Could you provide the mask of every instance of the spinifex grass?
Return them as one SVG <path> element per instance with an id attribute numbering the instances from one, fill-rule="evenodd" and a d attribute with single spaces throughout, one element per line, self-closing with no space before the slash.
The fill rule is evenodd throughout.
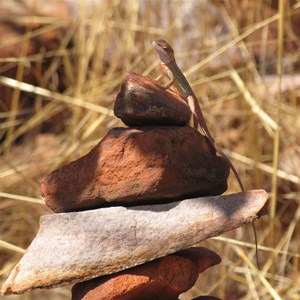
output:
<path id="1" fill-rule="evenodd" d="M 6 53 L 0 60 L 0 85 L 10 88 L 9 92 L 0 94 L 0 272 L 1 284 L 36 234 L 40 215 L 51 212 L 41 204 L 38 185 L 39 178 L 56 168 L 87 153 L 111 127 L 122 125 L 112 113 L 113 103 L 125 73 L 132 71 L 156 78 L 159 73 L 158 60 L 151 46 L 152 39 L 165 38 L 175 49 L 179 65 L 186 75 L 200 100 L 208 126 L 216 141 L 232 159 L 247 189 L 262 188 L 271 193 L 271 219 L 264 217 L 257 224 L 262 271 L 257 271 L 254 262 L 254 240 L 251 226 L 245 226 L 223 236 L 203 243 L 222 256 L 222 264 L 202 274 L 199 282 L 183 299 L 204 294 L 212 294 L 225 299 L 299 299 L 300 203 L 300 154 L 299 87 L 299 50 L 299 37 L 292 30 L 290 20 L 300 14 L 299 3 L 283 6 L 285 1 L 280 1 L 279 9 L 266 4 L 272 1 L 135 1 L 107 1 L 95 4 L 84 1 L 73 3 L 73 10 L 61 19 L 56 12 L 43 16 L 29 9 L 21 14 L 7 13 L 6 20 L 24 27 L 24 31 L 1 40 L 0 53 Z M 45 291 L 35 291 L 23 295 L 21 299 L 70 299 L 69 290 L 65 288 Z M 58 43 L 53 49 L 42 44 L 38 52 L 29 52 L 32 41 L 54 32 Z M 233 175 L 229 177 L 229 192 L 240 191 Z M 34 72 L 34 80 L 24 80 L 30 67 Z"/>

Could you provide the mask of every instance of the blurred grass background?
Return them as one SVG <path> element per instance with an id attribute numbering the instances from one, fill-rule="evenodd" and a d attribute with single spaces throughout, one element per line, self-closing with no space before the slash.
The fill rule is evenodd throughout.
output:
<path id="1" fill-rule="evenodd" d="M 112 127 L 124 125 L 113 115 L 112 107 L 125 73 L 131 71 L 155 78 L 159 73 L 159 61 L 151 45 L 152 39 L 165 38 L 174 48 L 179 66 L 184 71 L 201 103 L 207 123 L 218 145 L 222 146 L 236 167 L 247 189 L 264 189 L 270 193 L 270 218 L 264 217 L 256 223 L 258 234 L 262 270 L 258 272 L 255 266 L 254 238 L 251 226 L 244 226 L 217 238 L 201 243 L 218 253 L 222 258 L 221 264 L 203 273 L 194 288 L 180 298 L 185 300 L 208 293 L 224 299 L 300 299 L 300 221 L 300 75 L 299 71 L 300 1 L 200 0 L 172 1 L 162 0 L 118 1 L 16 0 L 12 1 L 0 1 L 0 164 L 0 285 L 5 280 L 36 234 L 40 215 L 52 213 L 44 206 L 39 193 L 39 179 L 53 170 L 87 153 Z M 50 290 L 38 290 L 19 296 L 10 296 L 5 299 L 70 299 L 69 287 Z M 239 191 L 235 177 L 230 175 L 228 193 Z"/>

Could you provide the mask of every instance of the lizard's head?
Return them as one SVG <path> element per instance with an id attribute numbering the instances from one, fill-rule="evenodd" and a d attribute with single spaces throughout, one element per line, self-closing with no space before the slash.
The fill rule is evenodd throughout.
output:
<path id="1" fill-rule="evenodd" d="M 152 43 L 152 44 L 154 48 L 157 52 L 160 58 L 161 62 L 167 65 L 169 63 L 174 60 L 174 51 L 172 48 L 165 40 L 161 39 L 162 40 L 154 40 Z"/>

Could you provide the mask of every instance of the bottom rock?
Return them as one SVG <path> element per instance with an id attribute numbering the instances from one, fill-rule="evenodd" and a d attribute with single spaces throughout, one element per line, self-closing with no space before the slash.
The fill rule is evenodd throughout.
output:
<path id="1" fill-rule="evenodd" d="M 150 300 L 154 299 L 159 300 L 172 300 L 177 299 L 180 294 L 190 289 L 195 283 L 198 277 L 199 273 L 212 266 L 220 263 L 221 259 L 216 253 L 205 248 L 191 248 L 179 252 L 127 270 L 109 276 L 105 276 L 88 281 L 76 284 L 72 290 L 72 300 L 112 300 L 116 299 L 121 300 L 130 300 L 137 299 Z"/>

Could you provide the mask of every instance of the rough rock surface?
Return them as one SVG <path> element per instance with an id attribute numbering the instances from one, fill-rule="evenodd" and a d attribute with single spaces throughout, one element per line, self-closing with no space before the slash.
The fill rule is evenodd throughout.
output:
<path id="1" fill-rule="evenodd" d="M 38 287 L 52 287 L 89 280 L 93 278 L 115 273 L 176 252 L 196 245 L 203 240 L 240 226 L 255 220 L 267 201 L 268 195 L 265 191 L 258 190 L 243 193 L 221 196 L 196 198 L 165 204 L 136 206 L 132 207 L 112 207 L 80 212 L 53 214 L 41 217 L 39 232 L 18 264 L 12 271 L 1 290 L 4 294 L 19 293 Z"/>
<path id="2" fill-rule="evenodd" d="M 229 164 L 221 157 L 216 155 L 215 151 L 204 136 L 192 128 L 188 127 L 164 126 L 151 126 L 135 128 L 113 128 L 102 141 L 86 155 L 51 173 L 42 179 L 40 183 L 41 193 L 47 206 L 56 212 L 75 211 L 105 206 L 109 205 L 125 205 L 141 203 L 167 202 L 199 196 L 214 195 L 222 194 L 227 188 L 227 178 L 229 174 Z"/>
<path id="3" fill-rule="evenodd" d="M 221 259 L 217 254 L 212 251 L 205 248 L 191 248 L 179 252 L 130 269 L 112 275 L 100 277 L 95 279 L 77 284 L 72 288 L 72 300 L 90 300 L 94 299 L 101 300 L 115 300 L 113 299 L 124 300 L 141 299 L 170 300 L 177 299 L 180 294 L 190 289 L 195 283 L 198 277 L 199 273 L 212 266 L 220 263 Z"/>
<path id="4" fill-rule="evenodd" d="M 122 84 L 121 90 L 118 95 L 115 102 L 114 111 L 115 115 L 121 119 L 127 126 L 155 125 L 187 125 L 191 116 L 190 108 L 183 98 L 170 90 L 166 90 L 158 85 L 154 80 L 134 73 L 128 73 Z"/>

